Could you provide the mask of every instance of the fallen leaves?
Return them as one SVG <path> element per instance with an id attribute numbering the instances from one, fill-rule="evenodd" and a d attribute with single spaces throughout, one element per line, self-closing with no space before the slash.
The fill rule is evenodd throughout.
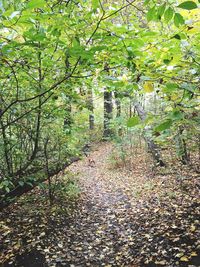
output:
<path id="1" fill-rule="evenodd" d="M 200 258 L 200 216 L 199 183 L 198 177 L 191 179 L 178 179 L 173 175 L 158 175 L 152 179 L 148 179 L 148 169 L 144 159 L 145 155 L 142 151 L 134 161 L 135 168 L 131 171 L 125 168 L 115 169 L 110 168 L 108 159 L 113 147 L 109 144 L 105 144 L 92 154 L 96 163 L 95 168 L 91 168 L 84 160 L 76 163 L 69 167 L 70 171 L 79 176 L 79 182 L 83 190 L 80 200 L 74 212 L 69 215 L 64 212 L 58 215 L 56 205 L 50 212 L 47 204 L 43 203 L 34 209 L 33 201 L 28 205 L 20 206 L 16 204 L 5 211 L 4 216 L 0 223 L 2 227 L 2 235 L 4 243 L 2 260 L 12 262 L 16 255 L 30 256 L 29 252 L 36 249 L 40 260 L 46 262 L 47 266 L 101 266 L 114 267 L 175 266 L 197 266 Z"/>
<path id="2" fill-rule="evenodd" d="M 184 256 L 180 258 L 180 261 L 187 262 L 189 261 L 188 257 Z"/>

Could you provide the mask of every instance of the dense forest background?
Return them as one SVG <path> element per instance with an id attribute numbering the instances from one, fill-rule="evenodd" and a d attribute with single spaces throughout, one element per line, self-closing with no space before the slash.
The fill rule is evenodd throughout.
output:
<path id="1" fill-rule="evenodd" d="M 144 1 L 130 0 L 107 1 L 95 0 L 88 1 L 60 0 L 8 0 L 0 0 L 0 176 L 0 207 L 4 211 L 24 194 L 37 187 L 47 190 L 48 200 L 51 207 L 57 197 L 62 199 L 63 193 L 79 195 L 79 189 L 71 176 L 63 192 L 63 182 L 59 175 L 67 166 L 86 155 L 89 167 L 94 168 L 98 158 L 93 159 L 90 155 L 93 145 L 102 142 L 102 146 L 112 143 L 113 147 L 110 161 L 117 168 L 122 166 L 133 170 L 138 163 L 137 159 L 142 151 L 148 152 L 148 161 L 149 171 L 148 178 L 152 179 L 157 172 L 169 172 L 173 167 L 177 170 L 188 169 L 187 175 L 178 173 L 178 182 L 187 179 L 189 171 L 194 177 L 199 177 L 200 169 L 200 90 L 199 86 L 200 54 L 200 14 L 199 9 L 200 1 L 160 1 L 148 0 Z M 183 263 L 189 258 L 183 256 Z M 114 266 L 129 266 L 127 265 L 110 265 Z"/>

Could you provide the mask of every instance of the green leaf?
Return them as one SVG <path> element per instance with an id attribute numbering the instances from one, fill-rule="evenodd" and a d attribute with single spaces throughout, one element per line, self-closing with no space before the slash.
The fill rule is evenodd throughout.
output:
<path id="1" fill-rule="evenodd" d="M 178 4 L 178 8 L 189 10 L 196 9 L 198 7 L 196 3 L 192 1 L 186 1 L 184 2 L 179 5 Z"/>
<path id="2" fill-rule="evenodd" d="M 135 90 L 139 90 L 139 87 L 137 83 L 133 83 L 132 86 L 133 89 Z"/>
<path id="3" fill-rule="evenodd" d="M 92 0 L 92 8 L 96 10 L 98 7 L 99 1 L 97 0 Z"/>
<path id="4" fill-rule="evenodd" d="M 146 17 L 147 15 L 147 21 L 149 21 L 153 20 L 157 18 L 157 15 L 156 11 L 155 6 L 151 8 L 148 10 Z"/>
<path id="5" fill-rule="evenodd" d="M 40 8 L 44 6 L 45 4 L 45 0 L 32 0 L 28 3 L 27 8 Z"/>
<path id="6" fill-rule="evenodd" d="M 30 182 L 27 182 L 25 183 L 32 187 L 33 185 L 33 183 L 29 181 Z"/>
<path id="7" fill-rule="evenodd" d="M 181 36 L 178 34 L 175 35 L 171 38 L 174 38 L 180 40 L 181 40 Z"/>
<path id="8" fill-rule="evenodd" d="M 178 89 L 178 85 L 175 83 L 167 83 L 166 86 L 167 89 L 171 91 L 177 90 Z"/>
<path id="9" fill-rule="evenodd" d="M 24 181 L 20 181 L 18 182 L 20 186 L 23 186 L 24 185 Z"/>
<path id="10" fill-rule="evenodd" d="M 140 120 L 138 116 L 134 116 L 130 118 L 129 119 L 127 122 L 127 127 L 133 127 L 139 124 L 140 122 Z"/>
<path id="11" fill-rule="evenodd" d="M 5 187 L 6 192 L 9 193 L 10 192 L 10 188 L 9 187 Z"/>
<path id="12" fill-rule="evenodd" d="M 174 23 L 176 27 L 180 27 L 179 26 L 184 24 L 185 23 L 184 19 L 182 15 L 178 13 L 175 13 L 174 19 Z"/>
<path id="13" fill-rule="evenodd" d="M 169 22 L 173 17 L 174 13 L 172 8 L 170 7 L 165 11 L 164 16 L 164 18 L 166 22 Z"/>
<path id="14" fill-rule="evenodd" d="M 145 0 L 144 5 L 146 5 L 152 0 Z"/>
<path id="15" fill-rule="evenodd" d="M 3 183 L 5 187 L 6 185 L 8 187 L 10 183 L 9 184 L 9 180 L 5 180 Z"/>
<path id="16" fill-rule="evenodd" d="M 156 132 L 160 132 L 170 128 L 172 124 L 172 120 L 169 119 L 165 121 L 154 128 L 154 129 Z"/>
<path id="17" fill-rule="evenodd" d="M 170 117 L 175 120 L 180 120 L 184 118 L 184 113 L 178 110 L 174 110 L 171 114 L 171 116 Z"/>
<path id="18" fill-rule="evenodd" d="M 166 6 L 165 2 L 164 4 L 159 7 L 158 10 L 157 14 L 160 19 L 164 13 Z"/>
<path id="19" fill-rule="evenodd" d="M 166 64 L 168 64 L 172 61 L 169 59 L 165 59 L 162 61 Z"/>

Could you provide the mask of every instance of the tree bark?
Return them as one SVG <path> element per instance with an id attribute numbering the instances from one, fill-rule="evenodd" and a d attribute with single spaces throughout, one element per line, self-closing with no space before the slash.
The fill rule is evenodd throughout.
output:
<path id="1" fill-rule="evenodd" d="M 103 137 L 106 138 L 110 137 L 112 133 L 112 131 L 110 127 L 110 122 L 112 118 L 113 105 L 112 104 L 112 92 L 109 91 L 105 89 L 104 92 L 104 128 Z"/>
<path id="2" fill-rule="evenodd" d="M 187 149 L 187 145 L 185 140 L 183 136 L 184 127 L 183 129 L 183 127 L 179 127 L 179 131 L 177 135 L 178 145 L 178 153 L 180 156 L 181 161 L 183 165 L 187 165 L 189 163 L 190 159 L 190 157 Z"/>
<path id="3" fill-rule="evenodd" d="M 92 89 L 90 89 L 89 92 L 89 112 L 90 110 L 89 119 L 89 129 L 92 130 L 94 129 L 94 109 L 93 94 Z"/>
<path id="4" fill-rule="evenodd" d="M 64 131 L 65 129 L 67 134 L 71 134 L 71 130 L 73 121 L 72 116 L 72 103 L 71 105 L 72 100 L 71 93 L 72 95 L 72 90 L 70 87 L 68 95 L 65 96 L 67 96 L 66 107 L 66 113 L 64 121 Z M 66 52 L 65 64 L 66 70 L 66 75 L 70 74 L 71 68 L 69 60 L 70 57 L 67 50 Z"/>
<path id="5" fill-rule="evenodd" d="M 118 96 L 117 92 L 114 93 L 115 97 L 115 102 L 117 113 L 116 112 L 116 117 L 120 117 L 121 115 L 121 102 Z"/>
<path id="6" fill-rule="evenodd" d="M 90 114 L 89 117 L 89 129 L 92 130 L 94 129 L 94 114 Z"/>
<path id="7" fill-rule="evenodd" d="M 144 133 L 144 138 L 150 151 L 152 155 L 154 160 L 156 161 L 158 165 L 162 167 L 166 166 L 166 165 L 162 159 L 159 149 L 159 148 L 152 139 L 152 138 Z M 142 106 L 138 103 L 134 103 L 134 106 L 138 114 L 138 115 L 143 122 L 146 118 L 146 114 Z"/>

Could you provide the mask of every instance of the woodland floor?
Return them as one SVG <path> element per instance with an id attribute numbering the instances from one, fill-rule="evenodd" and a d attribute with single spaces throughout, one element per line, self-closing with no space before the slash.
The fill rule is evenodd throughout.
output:
<path id="1" fill-rule="evenodd" d="M 138 151 L 136 156 L 125 166 L 118 166 L 112 163 L 111 158 L 113 147 L 110 143 L 100 143 L 89 157 L 95 161 L 90 167 L 88 157 L 71 165 L 66 171 L 72 173 L 74 177 L 78 177 L 81 190 L 80 198 L 73 208 L 63 209 L 64 202 L 59 213 L 55 206 L 50 209 L 46 202 L 42 200 L 42 194 L 40 189 L 36 189 L 37 197 L 31 192 L 5 210 L 1 219 L 1 230 L 2 240 L 1 249 L 2 253 L 0 257 L 3 267 L 12 266 L 24 267 L 61 266 L 79 267 L 90 266 L 94 267 L 101 266 L 111 267 L 124 266 L 128 267 L 159 266 L 171 267 L 176 266 L 200 266 L 200 196 L 199 192 L 200 186 L 199 175 L 185 167 L 173 166 L 164 170 L 159 168 L 156 172 L 152 174 L 150 157 L 142 151 Z"/>

